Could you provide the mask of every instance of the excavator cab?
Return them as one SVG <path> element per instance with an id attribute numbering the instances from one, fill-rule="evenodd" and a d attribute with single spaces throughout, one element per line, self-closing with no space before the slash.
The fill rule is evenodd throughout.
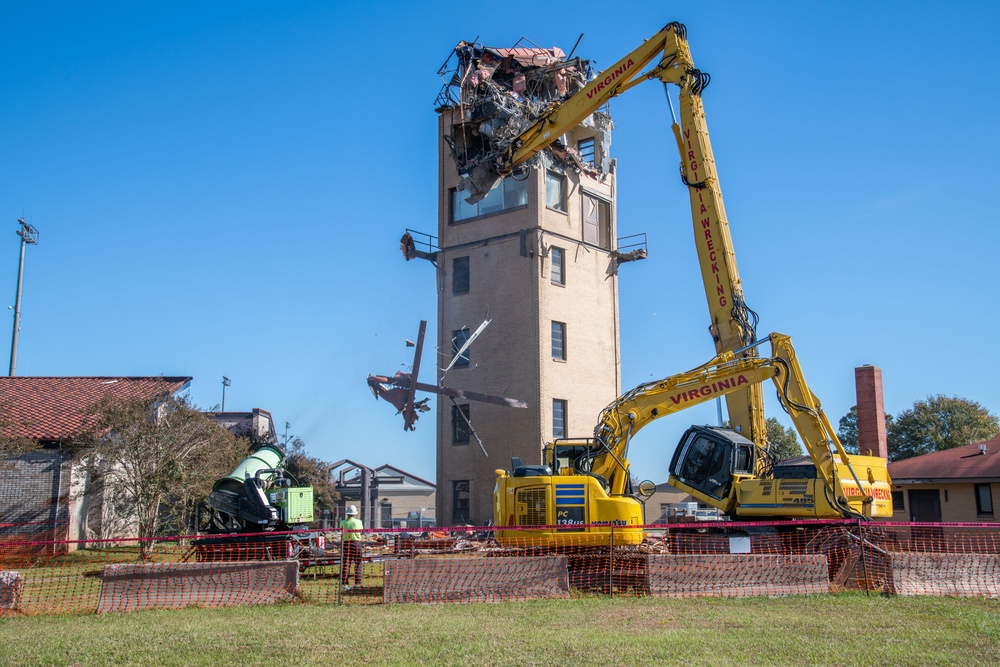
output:
<path id="1" fill-rule="evenodd" d="M 591 462 L 596 454 L 594 440 L 589 439 L 558 439 L 546 446 L 544 455 L 546 463 L 551 466 L 554 474 L 558 475 L 587 474 L 591 468 Z"/>
<path id="2" fill-rule="evenodd" d="M 753 442 L 732 430 L 720 427 L 706 426 L 693 426 L 684 433 L 673 455 L 669 469 L 670 475 L 682 484 L 683 488 L 693 493 L 697 492 L 716 500 L 723 500 L 732 496 L 734 481 L 739 477 L 754 475 L 755 446 Z"/>

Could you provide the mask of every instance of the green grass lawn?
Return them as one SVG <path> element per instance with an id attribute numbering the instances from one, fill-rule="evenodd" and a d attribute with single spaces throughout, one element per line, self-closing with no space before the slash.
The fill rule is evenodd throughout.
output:
<path id="1" fill-rule="evenodd" d="M 970 667 L 1000 664 L 1000 600 L 948 598 L 909 598 L 839 594 L 798 597 L 730 599 L 704 598 L 678 600 L 595 596 L 564 600 L 496 604 L 394 605 L 282 605 L 267 607 L 136 612 L 126 614 L 0 618 L 0 665 L 328 665 L 460 665 L 479 667 L 498 665 L 570 665 L 575 667 L 629 665 L 835 665 L 883 666 L 956 665 Z"/>

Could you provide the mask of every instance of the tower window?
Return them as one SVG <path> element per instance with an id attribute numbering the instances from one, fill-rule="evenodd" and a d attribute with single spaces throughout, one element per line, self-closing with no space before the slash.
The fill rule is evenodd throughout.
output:
<path id="1" fill-rule="evenodd" d="M 453 445 L 468 444 L 470 441 L 470 430 L 469 426 L 470 416 L 470 404 L 452 405 L 452 413 Z"/>
<path id="2" fill-rule="evenodd" d="M 467 480 L 453 480 L 452 485 L 453 498 L 452 515 L 452 524 L 467 524 L 469 521 L 470 499 L 470 482 Z"/>
<path id="3" fill-rule="evenodd" d="M 556 247 L 551 247 L 550 252 L 551 267 L 550 268 L 550 279 L 553 284 L 565 285 L 565 253 L 564 249 Z"/>
<path id="4" fill-rule="evenodd" d="M 454 357 L 462 347 L 468 340 L 470 336 L 470 330 L 467 328 L 452 331 L 452 352 Z M 453 365 L 453 368 L 468 367 L 470 363 L 470 349 L 466 349 L 457 359 Z"/>
<path id="5" fill-rule="evenodd" d="M 454 258 L 452 262 L 452 295 L 468 294 L 470 287 L 470 273 L 469 256 Z"/>
<path id="6" fill-rule="evenodd" d="M 583 215 L 583 242 L 594 245 L 610 250 L 611 236 L 611 206 L 609 202 L 594 196 L 584 193 L 582 197 Z"/>
<path id="7" fill-rule="evenodd" d="M 566 360 L 566 324 L 562 322 L 552 321 L 551 326 L 551 344 L 552 358 L 556 360 Z"/>
<path id="8" fill-rule="evenodd" d="M 502 183 L 492 190 L 481 200 L 475 204 L 466 203 L 467 192 L 455 189 L 451 189 L 451 223 L 458 223 L 479 217 L 498 213 L 527 205 L 527 179 L 519 180 L 512 177 L 504 178 Z"/>
<path id="9" fill-rule="evenodd" d="M 565 195 L 566 189 L 566 180 L 564 175 L 554 172 L 546 171 L 546 207 L 566 213 L 566 199 Z"/>
<path id="10" fill-rule="evenodd" d="M 552 417 L 553 439 L 558 439 L 566 437 L 567 400 L 563 399 L 553 399 L 552 406 Z"/>
<path id="11" fill-rule="evenodd" d="M 578 150 L 581 160 L 583 163 L 593 167 L 595 164 L 595 139 L 591 136 L 590 138 L 582 139 L 578 142 Z"/>

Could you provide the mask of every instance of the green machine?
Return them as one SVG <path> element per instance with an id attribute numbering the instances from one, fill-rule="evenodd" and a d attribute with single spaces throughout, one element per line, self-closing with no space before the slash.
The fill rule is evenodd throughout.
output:
<path id="1" fill-rule="evenodd" d="M 241 461 L 229 475 L 216 481 L 209 497 L 209 506 L 212 512 L 211 532 L 286 530 L 313 521 L 313 487 L 292 486 L 293 481 L 287 474 L 283 466 L 286 455 L 280 446 L 266 443 Z"/>

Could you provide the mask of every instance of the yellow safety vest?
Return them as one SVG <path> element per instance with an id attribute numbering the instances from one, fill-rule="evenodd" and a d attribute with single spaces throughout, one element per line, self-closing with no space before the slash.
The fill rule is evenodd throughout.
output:
<path id="1" fill-rule="evenodd" d="M 340 528 L 344 530 L 343 537 L 343 541 L 356 541 L 361 539 L 362 535 L 361 530 L 363 529 L 363 525 L 362 521 L 353 517 L 340 521 Z"/>

